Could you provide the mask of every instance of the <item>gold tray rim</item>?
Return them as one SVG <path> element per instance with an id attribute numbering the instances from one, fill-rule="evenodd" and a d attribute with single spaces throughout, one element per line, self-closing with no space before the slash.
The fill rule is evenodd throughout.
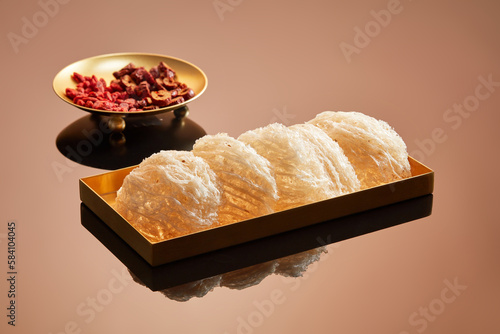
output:
<path id="1" fill-rule="evenodd" d="M 123 180 L 136 166 L 132 166 L 79 179 L 80 200 L 152 266 L 156 266 L 265 237 L 376 208 L 433 193 L 434 187 L 434 171 L 430 168 L 413 158 L 409 157 L 412 173 L 411 177 L 317 202 L 223 226 L 216 227 L 179 237 L 153 243 L 149 241 L 122 216 L 112 206 L 113 195 L 119 188 Z"/>

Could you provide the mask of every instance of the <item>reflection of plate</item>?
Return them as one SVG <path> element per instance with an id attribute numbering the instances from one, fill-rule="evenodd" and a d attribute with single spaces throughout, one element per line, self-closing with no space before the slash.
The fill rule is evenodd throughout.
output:
<path id="1" fill-rule="evenodd" d="M 155 266 L 270 236 L 349 215 L 433 193 L 434 171 L 410 157 L 412 176 L 408 178 L 333 198 L 243 221 L 218 227 L 155 243 L 150 242 L 113 208 L 117 190 L 121 187 L 124 179 L 135 166 L 81 179 L 80 180 L 80 197 L 82 201 L 86 205 L 151 265 Z"/>
<path id="2" fill-rule="evenodd" d="M 175 113 L 188 107 L 184 107 L 171 113 L 127 118 L 127 126 L 119 133 L 107 129 L 105 125 L 110 117 L 93 114 L 88 114 L 70 124 L 57 136 L 56 143 L 58 149 L 65 157 L 80 164 L 97 168 L 112 170 L 138 164 L 145 158 L 162 150 L 191 150 L 196 140 L 206 134 L 204 129 L 187 117 L 181 118 L 175 117 Z"/>
<path id="3" fill-rule="evenodd" d="M 205 90 L 207 86 L 207 78 L 201 69 L 190 63 L 180 59 L 163 55 L 140 53 L 117 53 L 97 56 L 81 60 L 67 66 L 56 75 L 53 82 L 53 88 L 56 94 L 64 101 L 80 109 L 93 113 L 104 115 L 134 116 L 148 114 L 148 115 L 160 113 L 180 108 L 200 96 Z M 77 105 L 65 95 L 66 88 L 76 88 L 76 83 L 72 78 L 72 74 L 76 72 L 86 76 L 90 76 L 94 75 L 99 78 L 104 78 L 108 85 L 114 78 L 112 73 L 119 70 L 131 62 L 138 67 L 143 66 L 148 70 L 154 66 L 158 65 L 162 60 L 173 68 L 177 75 L 177 80 L 187 84 L 195 93 L 194 97 L 180 104 L 165 107 L 153 110 L 125 112 L 98 110 Z"/>

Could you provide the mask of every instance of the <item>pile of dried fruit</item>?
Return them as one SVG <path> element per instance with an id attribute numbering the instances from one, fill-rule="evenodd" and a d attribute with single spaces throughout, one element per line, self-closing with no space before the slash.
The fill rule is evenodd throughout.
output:
<path id="1" fill-rule="evenodd" d="M 129 112 L 130 111 L 153 110 L 182 103 L 187 100 L 195 96 L 194 91 L 185 84 L 177 81 L 175 71 L 163 62 L 147 71 L 144 67 L 137 67 L 131 63 L 127 65 L 120 70 L 112 74 L 116 79 L 111 81 L 109 86 L 106 85 L 106 81 L 102 78 L 84 76 L 75 72 L 72 77 L 77 83 L 76 89 L 70 88 L 66 88 L 66 96 L 71 99 L 75 104 L 86 107 L 100 110 Z"/>

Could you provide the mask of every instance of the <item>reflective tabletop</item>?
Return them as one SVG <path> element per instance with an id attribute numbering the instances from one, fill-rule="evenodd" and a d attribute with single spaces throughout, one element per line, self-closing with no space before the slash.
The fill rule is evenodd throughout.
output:
<path id="1" fill-rule="evenodd" d="M 2 84 L 0 240 L 1 276 L 0 285 L 1 333 L 217 333 L 221 334 L 282 333 L 392 333 L 396 334 L 443 333 L 499 333 L 500 287 L 498 201 L 498 161 L 500 90 L 499 4 L 491 1 L 462 2 L 450 1 L 311 1 L 307 2 L 218 0 L 212 1 L 94 1 L 31 0 L 20 2 L 1 2 L 3 80 Z M 206 134 L 226 133 L 231 136 L 275 122 L 290 125 L 306 122 L 325 110 L 359 111 L 389 123 L 406 142 L 409 154 L 435 172 L 433 193 L 157 266 L 151 266 L 80 199 L 79 180 L 139 163 L 143 158 L 163 149 L 190 150 L 195 140 Z M 187 60 L 203 70 L 209 81 L 205 93 L 176 114 L 172 111 L 128 120 L 123 131 L 110 131 L 107 117 L 94 115 L 61 101 L 52 90 L 53 77 L 67 65 L 88 57 L 119 52 L 157 53 Z"/>

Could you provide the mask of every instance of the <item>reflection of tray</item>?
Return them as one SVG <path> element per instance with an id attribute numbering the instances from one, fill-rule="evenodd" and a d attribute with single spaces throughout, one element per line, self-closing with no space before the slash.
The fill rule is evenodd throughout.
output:
<path id="1" fill-rule="evenodd" d="M 434 174 L 432 170 L 410 157 L 410 162 L 412 169 L 412 177 L 402 180 L 322 201 L 224 226 L 211 229 L 156 243 L 151 243 L 145 238 L 119 214 L 112 207 L 116 196 L 116 192 L 121 186 L 123 180 L 135 166 L 86 178 L 80 179 L 80 198 L 90 209 L 151 265 L 155 266 L 254 240 L 322 222 L 429 194 L 433 192 Z"/>
<path id="2" fill-rule="evenodd" d="M 115 233 L 84 204 L 81 204 L 81 223 L 90 232 L 130 270 L 142 282 L 153 291 L 161 290 L 237 270 L 323 246 L 425 217 L 430 215 L 432 210 L 433 194 L 419 197 L 373 209 L 282 233 L 195 256 L 185 259 L 153 267 L 149 265 L 146 261 Z"/>

